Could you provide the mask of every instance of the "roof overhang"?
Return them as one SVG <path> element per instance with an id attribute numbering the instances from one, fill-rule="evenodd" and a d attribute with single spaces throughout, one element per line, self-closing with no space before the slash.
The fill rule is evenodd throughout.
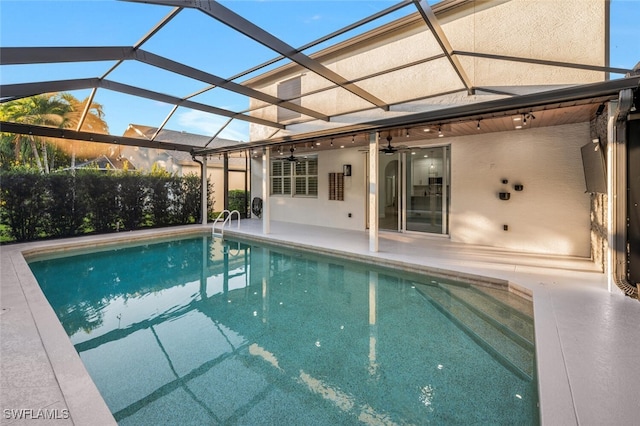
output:
<path id="1" fill-rule="evenodd" d="M 342 137 L 360 133 L 387 131 L 415 126 L 440 125 L 461 121 L 472 121 L 507 115 L 511 115 L 572 106 L 577 104 L 600 103 L 617 99 L 619 92 L 626 89 L 637 90 L 640 86 L 640 75 L 619 79 L 565 88 L 489 101 L 394 117 L 388 119 L 376 120 L 329 130 L 312 132 L 295 135 L 249 142 L 239 145 L 198 149 L 188 146 L 159 141 L 95 133 L 0 121 L 0 131 L 10 133 L 76 140 L 183 151 L 190 152 L 194 155 L 205 155 L 228 152 L 235 152 L 258 148 L 310 142 L 316 140 Z"/>
<path id="2" fill-rule="evenodd" d="M 246 149 L 309 142 L 319 139 L 338 138 L 356 133 L 384 131 L 422 125 L 440 125 L 458 121 L 472 121 L 500 116 L 521 114 L 538 110 L 559 108 L 574 106 L 578 103 L 600 103 L 617 99 L 619 92 L 626 89 L 637 90 L 640 86 L 640 74 L 621 79 L 576 86 L 495 100 L 412 114 L 347 126 L 341 128 L 249 142 L 241 146 L 194 150 L 193 154 L 200 155 L 223 152 L 232 152 Z"/>

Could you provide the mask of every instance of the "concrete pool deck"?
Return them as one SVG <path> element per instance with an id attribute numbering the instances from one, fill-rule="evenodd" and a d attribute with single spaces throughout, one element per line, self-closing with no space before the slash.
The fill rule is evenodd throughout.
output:
<path id="1" fill-rule="evenodd" d="M 243 220 L 239 230 L 234 225 L 224 234 L 296 246 L 318 252 L 332 252 L 340 256 L 409 268 L 435 271 L 465 278 L 486 277 L 493 282 L 502 282 L 514 289 L 533 296 L 542 424 L 552 425 L 582 424 L 587 425 L 636 425 L 640 409 L 640 326 L 640 303 L 625 296 L 616 288 L 609 294 L 605 275 L 588 259 L 523 254 L 512 251 L 453 243 L 449 239 L 408 234 L 380 233 L 379 253 L 370 253 L 367 232 L 272 222 L 270 235 L 262 235 L 262 223 L 257 220 Z M 0 424 L 48 424 L 43 419 L 16 420 L 18 412 L 34 417 L 39 414 L 58 416 L 50 423 L 85 425 L 115 424 L 114 420 L 30 271 L 22 254 L 53 250 L 65 250 L 72 246 L 94 247 L 114 241 L 127 242 L 157 237 L 170 237 L 185 233 L 202 233 L 211 227 L 193 226 L 149 230 L 44 242 L 0 246 L 0 339 L 0 399 L 3 412 Z"/>

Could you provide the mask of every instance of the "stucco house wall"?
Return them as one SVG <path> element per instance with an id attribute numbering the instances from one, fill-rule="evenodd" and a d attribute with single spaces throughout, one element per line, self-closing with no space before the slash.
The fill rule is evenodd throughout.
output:
<path id="1" fill-rule="evenodd" d="M 449 238 L 455 242 L 512 249 L 524 252 L 590 257 L 590 195 L 586 193 L 580 147 L 589 142 L 590 128 L 589 122 L 569 125 L 450 138 L 437 142 L 451 145 L 451 189 Z M 317 198 L 274 196 L 270 198 L 272 220 L 356 230 L 364 230 L 366 226 L 366 156 L 358 148 L 319 152 L 318 156 L 319 178 L 319 193 Z M 352 164 L 352 176 L 345 179 L 345 201 L 328 201 L 328 172 L 341 172 L 343 164 Z M 264 197 L 262 193 L 261 159 L 252 159 L 252 196 Z M 499 200 L 498 192 L 510 192 L 511 198 L 507 201 Z M 394 158 L 380 155 L 380 169 Z M 523 191 L 514 191 L 514 184 L 523 184 Z M 380 205 L 381 218 L 384 211 L 382 196 Z"/>
<path id="2" fill-rule="evenodd" d="M 502 0 L 477 2 L 472 6 L 456 8 L 438 17 L 452 47 L 457 51 L 603 66 L 606 61 L 606 44 L 603 36 L 606 32 L 606 2 L 602 0 L 562 0 L 561 8 L 556 1 Z M 454 69 L 446 58 L 435 59 L 389 73 L 359 80 L 380 70 L 435 57 L 442 54 L 442 50 L 424 22 L 418 17 L 413 19 L 405 18 L 403 26 L 391 27 L 377 35 L 359 40 L 347 48 L 328 50 L 311 56 L 330 69 L 350 80 L 357 81 L 360 87 L 395 107 L 399 111 L 410 111 L 413 107 L 410 102 L 402 103 L 405 99 L 417 99 L 464 88 Z M 540 90 L 540 86 L 581 84 L 603 81 L 606 75 L 599 71 L 457 55 L 473 86 L 501 89 L 515 88 L 518 93 Z M 381 111 L 347 90 L 335 88 L 304 97 L 303 106 L 334 116 L 353 110 L 362 110 L 358 117 L 363 120 L 380 117 Z M 301 76 L 301 92 L 306 93 L 333 86 L 328 80 L 293 65 L 254 79 L 246 84 L 276 97 L 278 83 L 295 76 Z M 441 107 L 454 104 L 489 100 L 500 96 L 478 90 L 476 95 L 419 101 L 421 108 L 433 104 Z M 254 99 L 251 103 L 252 115 L 277 122 L 277 108 Z M 251 123 L 250 134 L 252 140 L 266 138 L 274 130 Z M 301 124 L 300 129 L 307 128 L 310 124 Z M 318 127 L 324 124 L 315 122 Z"/>
<path id="3" fill-rule="evenodd" d="M 271 209 L 271 219 L 293 223 L 309 224 L 355 230 L 364 230 L 366 218 L 366 194 L 365 153 L 357 149 L 351 148 L 329 151 L 323 151 L 318 154 L 318 197 L 279 196 L 271 196 L 270 201 Z M 329 173 L 342 173 L 344 164 L 350 164 L 352 168 L 352 177 L 344 177 L 344 201 L 328 200 Z M 252 167 L 251 197 L 265 198 L 262 192 L 262 163 L 261 158 L 253 158 Z"/>
<path id="4" fill-rule="evenodd" d="M 437 145 L 449 144 L 451 148 L 451 193 L 449 237 L 454 241 L 539 253 L 590 257 L 590 202 L 585 190 L 580 147 L 590 141 L 589 122 L 576 124 L 437 139 Z M 398 24 L 389 25 L 313 55 L 320 62 L 374 95 L 393 105 L 390 112 L 383 112 L 343 89 L 334 89 L 303 97 L 303 106 L 332 115 L 330 124 L 314 120 L 288 124 L 286 132 L 310 131 L 338 125 L 342 111 L 362 109 L 344 121 L 367 121 L 397 113 L 431 110 L 504 97 L 497 92 L 524 94 L 563 86 L 603 81 L 606 75 L 599 71 L 457 55 L 473 86 L 479 88 L 470 96 L 446 58 L 419 62 L 443 53 L 421 17 L 407 17 Z M 497 0 L 479 1 L 441 13 L 437 18 L 455 51 L 602 66 L 606 66 L 607 3 L 602 0 L 565 0 L 561 1 Z M 319 195 L 317 199 L 271 197 L 271 220 L 364 230 L 366 226 L 366 159 L 359 150 L 338 149 L 319 153 Z M 312 73 L 306 73 L 295 64 L 266 73 L 247 82 L 254 88 L 276 96 L 278 83 L 301 75 L 302 94 L 328 86 L 327 81 Z M 344 163 L 352 163 L 353 172 L 344 202 L 328 202 L 326 173 L 339 170 Z M 252 166 L 252 196 L 261 196 L 261 164 L 258 158 Z M 359 79 L 380 69 L 415 62 L 417 65 L 371 79 Z M 274 130 L 251 124 L 251 139 L 256 140 L 268 137 Z M 253 112 L 262 118 L 277 121 L 277 107 L 266 107 Z M 503 201 L 497 197 L 500 191 L 511 192 L 511 200 Z M 379 167 L 383 170 L 389 158 L 381 155 Z M 515 182 L 524 185 L 524 191 L 513 191 Z M 423 99 L 434 94 L 454 91 L 447 95 Z M 382 218 L 385 212 L 381 197 L 379 213 Z M 263 104 L 253 100 L 252 108 Z M 349 212 L 353 218 L 344 219 Z"/>
<path id="5" fill-rule="evenodd" d="M 452 168 L 451 173 L 451 189 L 450 234 L 453 241 L 507 248 L 527 252 L 546 253 L 590 257 L 590 196 L 586 192 L 580 147 L 590 141 L 589 122 L 569 125 L 529 129 L 525 131 L 499 132 L 481 136 L 469 136 L 451 139 Z M 499 200 L 498 193 L 503 191 L 512 194 L 508 201 Z M 514 184 L 523 184 L 524 190 L 514 191 Z M 503 230 L 503 225 L 508 225 L 508 231 Z M 503 179 L 509 180 L 507 184 L 502 183 Z"/>

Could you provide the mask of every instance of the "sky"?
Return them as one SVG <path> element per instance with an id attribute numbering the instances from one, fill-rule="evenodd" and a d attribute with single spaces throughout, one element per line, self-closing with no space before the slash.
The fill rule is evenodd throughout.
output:
<path id="1" fill-rule="evenodd" d="M 172 9 L 162 6 L 107 0 L 0 0 L 0 46 L 5 47 L 38 46 L 132 46 Z M 185 9 L 155 36 L 141 48 L 228 79 L 247 69 L 277 56 L 274 52 L 236 33 L 204 14 L 194 10 Z M 296 48 L 397 3 L 397 0 L 235 0 L 219 2 Z M 105 90 L 99 90 L 94 101 L 103 105 L 111 134 L 122 135 L 129 123 L 157 126 L 165 120 L 173 106 Z M 640 0 L 611 0 L 611 67 L 633 68 L 640 59 Z M 106 78 L 111 80 L 181 97 L 190 95 L 208 86 L 201 82 L 184 78 L 135 61 L 126 61 Z M 5 84 L 102 76 L 116 62 L 94 62 L 78 64 L 56 64 L 21 66 L 0 66 L 0 81 Z M 166 128 L 210 135 L 219 131 L 229 119 L 180 107 L 167 123 Z M 249 106 L 246 98 L 217 88 L 195 97 L 191 100 L 235 111 L 245 110 Z M 220 137 L 248 141 L 248 123 L 234 120 L 221 132 Z M 352 36 L 415 11 L 415 7 L 411 5 L 341 38 Z M 89 96 L 90 90 L 71 92 L 79 99 Z M 308 54 L 327 46 L 321 45 L 304 52 Z"/>

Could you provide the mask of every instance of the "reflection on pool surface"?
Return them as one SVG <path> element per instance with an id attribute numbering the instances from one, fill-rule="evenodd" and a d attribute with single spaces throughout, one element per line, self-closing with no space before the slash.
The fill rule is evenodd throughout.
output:
<path id="1" fill-rule="evenodd" d="M 33 261 L 29 265 L 119 424 L 424 424 L 538 424 L 532 319 L 525 311 L 528 302 L 515 301 L 525 308 L 513 310 L 512 296 L 465 285 L 431 277 L 400 274 L 336 260 L 203 236 L 59 258 Z"/>

